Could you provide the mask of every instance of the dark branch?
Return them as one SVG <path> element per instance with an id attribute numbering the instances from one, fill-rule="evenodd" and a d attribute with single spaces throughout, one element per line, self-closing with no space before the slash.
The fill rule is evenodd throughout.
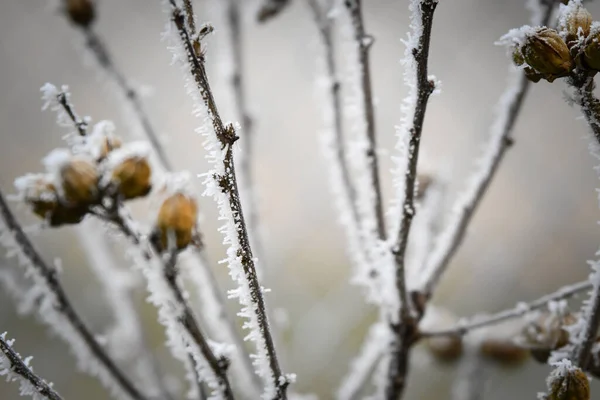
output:
<path id="1" fill-rule="evenodd" d="M 43 379 L 34 373 L 33 369 L 24 362 L 19 354 L 14 351 L 11 344 L 5 340 L 5 334 L 0 334 L 0 350 L 8 360 L 10 364 L 10 371 L 17 374 L 30 383 L 33 389 L 34 389 L 40 394 L 50 400 L 64 400 L 62 396 L 57 392 Z"/>
<path id="2" fill-rule="evenodd" d="M 80 136 L 86 136 L 87 134 L 88 123 L 80 117 L 78 115 L 75 111 L 73 105 L 69 102 L 68 98 L 68 94 L 62 91 L 57 95 L 57 100 L 72 121 Z"/>
<path id="3" fill-rule="evenodd" d="M 136 400 L 144 400 L 145 398 L 129 380 L 96 340 L 94 335 L 85 324 L 76 312 L 66 294 L 57 276 L 55 269 L 50 267 L 42 258 L 17 221 L 10 209 L 2 193 L 0 191 L 0 214 L 11 234 L 26 258 L 30 261 L 32 266 L 41 277 L 49 291 L 53 294 L 56 311 L 64 316 L 73 329 L 78 335 L 89 351 L 104 368 L 107 372 L 127 395 Z"/>

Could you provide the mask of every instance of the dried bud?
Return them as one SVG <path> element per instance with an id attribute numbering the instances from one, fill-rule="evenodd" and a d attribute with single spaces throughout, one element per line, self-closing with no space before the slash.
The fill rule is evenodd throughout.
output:
<path id="1" fill-rule="evenodd" d="M 551 352 L 565 346 L 569 341 L 569 334 L 564 328 L 576 322 L 577 318 L 573 314 L 558 315 L 550 313 L 546 313 L 541 315 L 525 327 L 522 332 L 519 341 L 523 346 L 530 349 L 532 357 L 538 362 L 543 363 L 547 362 Z"/>
<path id="2" fill-rule="evenodd" d="M 600 71 L 600 26 L 595 23 L 589 35 L 586 39 L 583 46 L 583 66 L 593 70 Z"/>
<path id="3" fill-rule="evenodd" d="M 531 67 L 541 74 L 550 82 L 559 77 L 565 76 L 573 69 L 574 64 L 566 44 L 560 36 L 555 30 L 546 28 L 539 28 L 536 33 L 527 37 L 525 43 L 521 49 L 524 61 Z"/>
<path id="4" fill-rule="evenodd" d="M 113 169 L 111 182 L 115 185 L 119 194 L 126 200 L 145 196 L 151 191 L 151 168 L 148 161 L 145 157 L 132 157 L 124 160 Z"/>
<path id="5" fill-rule="evenodd" d="M 102 138 L 99 144 L 98 153 L 98 161 L 102 160 L 106 158 L 110 152 L 121 147 L 122 145 L 122 139 L 117 136 L 106 136 Z"/>
<path id="6" fill-rule="evenodd" d="M 426 339 L 425 344 L 427 348 L 436 359 L 443 362 L 451 362 L 456 360 L 463 354 L 463 345 L 461 337 L 452 335 L 446 336 L 433 337 Z"/>
<path id="7" fill-rule="evenodd" d="M 566 7 L 564 12 L 559 21 L 559 31 L 563 34 L 566 39 L 566 43 L 571 47 L 572 44 L 576 43 L 580 35 L 586 37 L 589 35 L 592 22 L 592 15 L 579 3 L 572 3 L 570 6 Z"/>
<path id="8" fill-rule="evenodd" d="M 155 234 L 157 240 L 153 240 L 160 249 L 167 249 L 169 245 L 169 239 L 170 235 L 174 235 L 176 242 L 176 248 L 182 249 L 188 246 L 193 240 L 197 217 L 197 205 L 194 199 L 182 193 L 175 193 L 166 199 L 162 204 L 159 211 L 156 225 Z"/>
<path id="9" fill-rule="evenodd" d="M 60 173 L 61 183 L 65 199 L 69 202 L 75 204 L 89 204 L 96 200 L 98 193 L 98 183 L 99 177 L 95 164 L 84 158 L 73 157 L 72 159 L 60 168 Z"/>
<path id="10" fill-rule="evenodd" d="M 590 400 L 590 389 L 589 380 L 585 373 L 580 369 L 571 365 L 570 362 L 563 361 L 567 365 L 559 365 L 552 373 L 549 378 L 548 383 L 550 392 L 547 398 L 549 400 Z"/>
<path id="11" fill-rule="evenodd" d="M 58 196 L 56 188 L 52 181 L 51 176 L 43 174 L 31 174 L 19 178 L 15 180 L 15 186 L 20 193 L 20 197 L 31 207 L 33 213 L 44 219 L 48 218 L 51 213 L 58 207 Z"/>
<path id="12" fill-rule="evenodd" d="M 487 339 L 482 342 L 479 350 L 482 356 L 506 366 L 514 366 L 519 365 L 526 360 L 529 354 L 527 350 L 507 340 L 491 339 Z"/>
<path id="13" fill-rule="evenodd" d="M 95 19 L 95 5 L 93 0 L 65 0 L 66 4 L 66 11 L 71 21 L 77 25 L 84 27 L 88 27 Z"/>

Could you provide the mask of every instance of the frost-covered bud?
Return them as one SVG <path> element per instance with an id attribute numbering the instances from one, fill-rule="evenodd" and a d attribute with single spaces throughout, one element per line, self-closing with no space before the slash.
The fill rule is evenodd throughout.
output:
<path id="1" fill-rule="evenodd" d="M 551 374 L 548 379 L 548 387 L 550 392 L 547 398 L 549 400 L 590 400 L 590 387 L 589 380 L 585 373 L 580 369 L 574 366 L 568 361 L 564 360 L 556 366 L 556 368 Z"/>
<path id="2" fill-rule="evenodd" d="M 95 17 L 95 7 L 94 0 L 65 0 L 66 12 L 72 22 L 78 25 L 83 27 L 87 27 L 94 21 Z"/>
<path id="3" fill-rule="evenodd" d="M 529 353 L 528 350 L 523 348 L 508 340 L 490 339 L 482 340 L 479 350 L 481 355 L 504 366 L 514 366 L 519 365 L 528 358 Z"/>
<path id="4" fill-rule="evenodd" d="M 586 39 L 583 46 L 583 66 L 596 71 L 600 71 L 600 24 L 595 22 L 592 26 L 591 32 Z"/>
<path id="5" fill-rule="evenodd" d="M 95 164 L 85 158 L 77 157 L 73 157 L 73 159 L 63 166 L 60 171 L 61 183 L 65 198 L 69 203 L 79 204 L 92 203 L 97 199 L 98 193 L 98 185 L 99 175 Z"/>
<path id="6" fill-rule="evenodd" d="M 562 13 L 559 20 L 558 30 L 565 39 L 570 48 L 578 39 L 581 36 L 585 38 L 589 35 L 592 22 L 592 15 L 584 8 L 580 2 L 576 2 L 574 1 L 566 7 L 562 7 Z"/>
<path id="7" fill-rule="evenodd" d="M 58 194 L 55 186 L 52 180 L 52 176 L 47 174 L 29 174 L 16 179 L 14 184 L 19 194 L 20 199 L 30 206 L 33 213 L 44 219 L 48 218 L 53 211 L 58 207 Z"/>
<path id="8" fill-rule="evenodd" d="M 461 337 L 452 335 L 447 336 L 433 337 L 426 339 L 425 343 L 426 347 L 435 358 L 443 362 L 451 362 L 457 360 L 463 353 L 463 343 Z"/>
<path id="9" fill-rule="evenodd" d="M 198 214 L 197 205 L 195 199 L 183 193 L 175 193 L 165 199 L 162 204 L 159 211 L 156 223 L 155 235 L 156 237 L 154 241 L 157 247 L 162 250 L 166 249 L 171 245 L 170 238 L 174 237 L 177 249 L 183 249 L 192 243 Z"/>
<path id="10" fill-rule="evenodd" d="M 124 160 L 112 170 L 112 181 L 115 185 L 119 194 L 126 200 L 146 196 L 150 191 L 152 187 L 151 180 L 151 168 L 146 158 L 136 158 L 132 157 Z"/>
<path id="11" fill-rule="evenodd" d="M 524 45 L 520 49 L 524 61 L 531 67 L 544 76 L 547 80 L 551 82 L 556 78 L 565 76 L 573 69 L 574 64 L 567 46 L 565 42 L 555 30 L 546 28 L 540 28 L 533 34 L 526 37 Z"/>
<path id="12" fill-rule="evenodd" d="M 552 351 L 562 348 L 569 343 L 569 334 L 566 327 L 573 324 L 577 321 L 577 317 L 571 314 L 557 315 L 550 313 L 545 313 L 536 318 L 536 320 L 525 326 L 518 340 L 521 345 L 529 349 L 533 358 L 540 363 L 547 363 L 549 357 Z"/>

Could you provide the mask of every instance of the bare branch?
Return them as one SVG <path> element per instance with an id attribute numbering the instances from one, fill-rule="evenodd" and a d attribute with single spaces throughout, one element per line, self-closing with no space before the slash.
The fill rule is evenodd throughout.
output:
<path id="1" fill-rule="evenodd" d="M 592 283 L 586 280 L 572 285 L 561 288 L 555 292 L 546 295 L 529 303 L 519 303 L 513 308 L 505 310 L 486 316 L 475 316 L 467 319 L 461 322 L 456 326 L 436 331 L 421 331 L 419 337 L 425 337 L 456 335 L 464 335 L 469 333 L 474 330 L 501 323 L 507 320 L 521 317 L 533 311 L 547 307 L 549 303 L 560 300 L 567 299 L 592 288 Z"/>
<path id="2" fill-rule="evenodd" d="M 55 269 L 46 264 L 13 215 L 2 193 L 0 191 L 0 215 L 15 243 L 26 259 L 31 263 L 31 267 L 39 277 L 40 283 L 45 286 L 48 292 L 54 311 L 62 317 L 62 322 L 68 325 L 59 329 L 68 329 L 79 343 L 70 343 L 73 347 L 81 348 L 89 352 L 89 357 L 93 358 L 101 367 L 101 371 L 96 371 L 95 368 L 86 368 L 86 372 L 99 377 L 101 382 L 110 389 L 117 389 L 131 399 L 140 400 L 146 399 L 129 380 L 96 340 L 94 335 L 75 311 L 58 278 Z M 68 340 L 70 336 L 62 333 L 63 339 Z M 116 388 L 112 388 L 113 383 L 119 386 Z M 85 355 L 75 354 L 79 357 L 85 357 Z"/>
<path id="3" fill-rule="evenodd" d="M 268 376 L 264 370 L 261 373 L 266 385 L 267 395 L 277 399 L 287 399 L 286 390 L 290 382 L 288 376 L 282 374 L 269 326 L 263 292 L 257 277 L 255 264 L 242 209 L 237 185 L 233 153 L 233 145 L 238 138 L 233 125 L 223 123 L 213 96 L 206 72 L 204 55 L 201 48 L 197 54 L 185 23 L 185 16 L 174 0 L 170 0 L 172 11 L 172 20 L 179 34 L 180 39 L 187 58 L 189 70 L 207 109 L 209 118 L 212 123 L 215 135 L 221 147 L 222 151 L 216 163 L 220 163 L 219 169 L 214 171 L 215 176 L 209 177 L 215 186 L 215 196 L 219 198 L 220 212 L 227 215 L 227 219 L 231 224 L 231 245 L 230 252 L 236 252 L 227 259 L 231 268 L 234 264 L 241 267 L 244 277 L 238 277 L 238 282 L 248 291 L 249 299 L 239 298 L 247 308 L 244 313 L 258 329 L 259 337 L 252 337 L 258 344 L 259 358 L 266 357 L 269 367 Z"/>
<path id="4" fill-rule="evenodd" d="M 30 395 L 34 397 L 34 393 L 38 393 L 49 400 L 63 400 L 63 397 L 53 389 L 51 384 L 49 384 L 35 373 L 29 363 L 30 358 L 23 359 L 12 347 L 14 340 L 6 340 L 6 333 L 0 334 L 0 351 L 4 355 L 0 354 L 0 376 L 8 374 L 8 381 L 14 380 L 10 374 L 13 373 L 19 376 L 21 385 L 20 395 Z M 7 361 L 3 361 L 4 357 Z M 3 369 L 7 370 L 3 372 Z"/>
<path id="5" fill-rule="evenodd" d="M 435 89 L 435 84 L 428 76 L 428 60 L 430 39 L 434 12 L 437 5 L 437 0 L 422 0 L 412 2 L 413 20 L 411 25 L 417 38 L 415 44 L 409 44 L 407 50 L 413 58 L 416 89 L 416 96 L 411 124 L 408 130 L 409 136 L 407 168 L 405 172 L 404 199 L 401 210 L 402 217 L 396 242 L 393 249 L 396 267 L 396 286 L 400 299 L 400 307 L 397 323 L 392 324 L 397 336 L 391 343 L 391 358 L 389 363 L 386 396 L 387 400 L 397 400 L 402 396 L 408 371 L 408 360 L 411 347 L 415 339 L 416 327 L 416 321 L 410 314 L 406 289 L 405 274 L 405 259 L 408 239 L 413 217 L 416 211 L 414 201 L 418 159 L 421 136 L 426 109 L 429 97 Z"/>

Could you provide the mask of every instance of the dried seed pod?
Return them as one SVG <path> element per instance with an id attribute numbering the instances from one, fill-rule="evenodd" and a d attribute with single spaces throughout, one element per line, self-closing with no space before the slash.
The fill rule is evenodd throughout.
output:
<path id="1" fill-rule="evenodd" d="M 29 174 L 15 180 L 15 186 L 19 192 L 23 201 L 30 206 L 33 213 L 44 219 L 48 218 L 51 213 L 58 207 L 58 193 L 50 175 L 46 174 Z"/>
<path id="2" fill-rule="evenodd" d="M 99 176 L 96 166 L 86 158 L 78 157 L 74 157 L 60 168 L 60 175 L 61 183 L 64 195 L 66 201 L 75 205 L 89 204 L 94 202 L 99 194 L 98 187 Z"/>
<path id="3" fill-rule="evenodd" d="M 169 245 L 169 238 L 172 233 L 175 237 L 177 249 L 183 249 L 193 242 L 198 212 L 196 203 L 193 198 L 182 193 L 175 193 L 167 198 L 162 204 L 159 211 L 156 223 L 154 244 L 161 250 L 167 249 Z"/>
<path id="4" fill-rule="evenodd" d="M 65 6 L 66 12 L 70 20 L 75 24 L 83 27 L 87 27 L 94 21 L 95 17 L 95 5 L 93 0 L 65 0 Z"/>
<path id="5" fill-rule="evenodd" d="M 121 147 L 122 145 L 122 141 L 120 137 L 116 136 L 104 136 L 100 141 L 100 143 L 98 143 L 97 156 L 98 161 L 105 159 L 108 155 L 112 151 Z"/>
<path id="6" fill-rule="evenodd" d="M 425 342 L 426 347 L 435 358 L 443 362 L 451 362 L 457 360 L 463 353 L 463 344 L 461 336 L 449 335 L 447 336 L 443 336 L 427 338 Z"/>
<path id="7" fill-rule="evenodd" d="M 592 15 L 579 3 L 574 3 L 565 9 L 564 14 L 560 17 L 558 31 L 564 36 L 569 47 L 570 47 L 577 42 L 579 37 L 581 36 L 585 38 L 589 35 L 592 22 Z"/>
<path id="8" fill-rule="evenodd" d="M 549 386 L 550 392 L 547 400 L 590 400 L 590 387 L 589 380 L 585 373 L 580 369 L 569 365 L 570 366 L 560 366 L 555 370 L 554 370 L 549 379 Z"/>
<path id="9" fill-rule="evenodd" d="M 124 160 L 113 169 L 112 174 L 111 183 L 114 184 L 119 194 L 126 200 L 145 196 L 151 191 L 151 168 L 146 157 L 131 157 Z"/>
<path id="10" fill-rule="evenodd" d="M 528 36 L 520 50 L 524 60 L 529 66 L 542 75 L 547 81 L 551 82 L 557 78 L 565 76 L 574 68 L 574 63 L 572 59 L 568 48 L 565 42 L 555 30 L 546 28 L 539 28 L 536 33 Z"/>
<path id="11" fill-rule="evenodd" d="M 583 45 L 582 65 L 586 68 L 597 71 L 600 71 L 600 26 L 595 22 L 590 33 L 586 39 Z"/>
<path id="12" fill-rule="evenodd" d="M 564 328 L 576 322 L 577 317 L 571 314 L 559 315 L 548 313 L 540 315 L 536 320 L 525 326 L 519 338 L 520 344 L 529 349 L 533 358 L 540 363 L 545 363 L 547 362 L 551 352 L 564 346 L 569 343 L 569 332 Z"/>
<path id="13" fill-rule="evenodd" d="M 481 344 L 479 349 L 482 356 L 505 366 L 514 366 L 522 364 L 527 359 L 529 354 L 528 350 L 523 348 L 508 340 L 494 339 L 489 338 L 483 341 Z"/>

